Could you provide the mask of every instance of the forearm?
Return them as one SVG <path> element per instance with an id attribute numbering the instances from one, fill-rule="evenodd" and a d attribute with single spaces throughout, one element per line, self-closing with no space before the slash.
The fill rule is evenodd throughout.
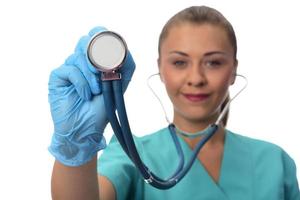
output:
<path id="1" fill-rule="evenodd" d="M 97 155 L 91 161 L 84 165 L 77 167 L 69 167 L 64 165 L 57 161 L 55 161 L 52 176 L 51 187 L 53 200 L 83 200 L 81 199 L 90 200 L 99 200 L 99 190 L 97 176 Z"/>

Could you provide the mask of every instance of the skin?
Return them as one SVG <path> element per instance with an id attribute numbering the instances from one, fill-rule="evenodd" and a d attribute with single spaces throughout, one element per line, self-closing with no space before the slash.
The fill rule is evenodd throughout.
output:
<path id="1" fill-rule="evenodd" d="M 81 199 L 90 200 L 115 200 L 116 198 L 114 188 L 111 182 L 105 177 L 97 175 L 97 157 L 95 156 L 91 161 L 84 165 L 76 167 L 69 167 L 64 165 L 57 161 L 55 161 L 52 174 L 51 187 L 52 199 L 55 200 L 83 200 Z"/>
<path id="2" fill-rule="evenodd" d="M 208 125 L 214 123 L 220 114 L 220 106 L 227 96 L 229 86 L 234 83 L 237 62 L 233 55 L 234 51 L 229 41 L 226 33 L 221 27 L 209 24 L 197 25 L 189 23 L 174 26 L 171 28 L 167 37 L 162 44 L 160 54 L 158 61 L 161 78 L 165 85 L 168 94 L 173 104 L 174 110 L 174 117 L 173 122 L 181 130 L 192 133 L 200 130 L 204 130 Z M 222 126 L 216 135 L 214 135 L 203 148 L 199 154 L 198 159 L 204 166 L 215 182 L 218 182 L 223 154 L 224 144 L 224 129 Z M 191 139 L 183 137 L 192 150 L 201 138 Z M 201 98 L 201 95 L 206 97 Z"/>
<path id="3" fill-rule="evenodd" d="M 198 25 L 186 23 L 175 26 L 170 29 L 169 34 L 162 43 L 160 56 L 158 62 L 160 74 L 174 107 L 174 117 L 173 121 L 176 126 L 182 130 L 192 133 L 203 129 L 216 120 L 220 112 L 220 106 L 226 97 L 228 92 L 228 87 L 234 83 L 237 62 L 233 57 L 233 50 L 223 29 L 217 26 L 207 24 L 203 25 Z M 97 158 L 96 156 L 88 163 L 78 167 L 67 167 L 55 160 L 52 176 L 52 198 L 55 200 L 97 200 L 99 199 L 112 200 L 116 199 L 116 194 L 112 183 L 104 176 L 97 175 Z M 199 154 L 198 158 L 214 181 L 218 182 L 221 163 L 223 154 L 224 140 L 224 129 L 222 126 L 216 135 L 214 135 L 203 148 Z M 188 145 L 193 149 L 200 138 L 190 139 L 184 138 Z M 200 93 L 208 96 L 203 100 L 199 101 L 199 98 L 191 95 Z M 217 63 L 222 63 L 219 67 Z"/>
<path id="4" fill-rule="evenodd" d="M 77 167 L 69 167 L 64 165 L 57 161 L 55 161 L 52 174 L 51 186 L 52 198 L 54 200 L 78 200 L 82 199 L 93 200 L 99 199 L 99 191 L 98 186 L 96 164 L 97 166 L 97 160 L 95 156 L 91 161 L 84 165 Z"/>

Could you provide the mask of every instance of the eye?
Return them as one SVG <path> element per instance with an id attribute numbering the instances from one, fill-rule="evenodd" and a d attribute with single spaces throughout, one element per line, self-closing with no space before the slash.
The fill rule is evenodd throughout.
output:
<path id="1" fill-rule="evenodd" d="M 210 68 L 217 68 L 221 67 L 224 63 L 220 60 L 214 59 L 216 60 L 209 60 L 205 62 L 205 66 L 209 67 Z"/>
<path id="2" fill-rule="evenodd" d="M 181 68 L 186 66 L 187 64 L 187 62 L 182 60 L 177 60 L 172 63 L 172 64 L 177 67 Z"/>

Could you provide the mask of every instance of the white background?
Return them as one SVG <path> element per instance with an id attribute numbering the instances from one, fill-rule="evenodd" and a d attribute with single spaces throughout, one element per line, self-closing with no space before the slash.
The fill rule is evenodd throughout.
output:
<path id="1" fill-rule="evenodd" d="M 0 2 L 0 95 L 0 156 L 1 160 L 0 169 L 0 199 L 50 199 L 50 180 L 53 161 L 53 157 L 47 151 L 53 128 L 47 98 L 47 84 L 50 71 L 63 63 L 65 58 L 72 52 L 79 38 L 96 25 L 102 25 L 121 34 L 125 38 L 137 64 L 136 72 L 126 94 L 126 101 L 129 118 L 134 133 L 141 135 L 152 132 L 167 125 L 159 105 L 147 87 L 146 80 L 149 75 L 157 72 L 156 62 L 158 37 L 163 24 L 174 14 L 185 7 L 193 5 L 206 5 L 214 7 L 223 13 L 234 26 L 238 41 L 239 72 L 247 76 L 250 84 L 247 89 L 232 105 L 228 128 L 234 131 L 244 135 L 269 141 L 277 144 L 287 151 L 295 161 L 298 167 L 298 180 L 300 175 L 299 126 L 300 100 L 299 89 L 300 27 L 299 29 L 300 7 L 296 0 L 264 1 L 259 0 L 245 1 L 231 1 L 217 0 L 213 1 L 179 0 L 146 1 L 138 0 L 108 0 L 104 1 L 98 0 L 71 1 L 51 0 L 46 1 L 40 0 L 12 0 Z M 106 131 L 105 135 L 109 139 L 112 131 Z"/>

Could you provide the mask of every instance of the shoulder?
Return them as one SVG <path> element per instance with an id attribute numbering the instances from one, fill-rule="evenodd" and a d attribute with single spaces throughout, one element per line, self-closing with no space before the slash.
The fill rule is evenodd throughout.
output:
<path id="1" fill-rule="evenodd" d="M 165 141 L 170 139 L 170 134 L 168 128 L 162 128 L 162 129 L 155 131 L 155 132 L 141 137 L 137 137 L 135 138 L 137 142 L 144 146 L 146 145 L 147 146 L 157 145 L 157 143 L 161 143 Z"/>
<path id="2" fill-rule="evenodd" d="M 157 141 L 163 141 L 168 138 L 168 128 L 163 128 L 154 132 L 140 137 L 133 135 L 133 137 L 137 147 L 138 149 L 140 146 L 141 145 L 152 145 L 157 143 Z M 115 135 L 113 135 L 109 143 L 108 148 L 107 148 L 104 150 L 110 149 L 111 146 L 115 148 L 121 148 L 121 147 Z"/>
<path id="3" fill-rule="evenodd" d="M 240 143 L 240 149 L 247 149 L 248 154 L 247 159 L 249 160 L 248 164 L 250 165 L 251 170 L 253 174 L 252 178 L 256 180 L 255 185 L 257 191 L 261 190 L 268 191 L 274 195 L 274 191 L 279 192 L 285 196 L 285 199 L 299 199 L 300 195 L 298 183 L 296 173 L 296 166 L 294 160 L 290 157 L 286 151 L 279 146 L 270 142 L 265 141 L 244 136 L 228 131 L 228 136 L 233 142 L 231 143 Z M 259 185 L 262 186 L 264 187 L 259 187 Z"/>
<path id="4" fill-rule="evenodd" d="M 136 147 L 139 152 L 139 154 L 143 155 L 143 153 L 149 151 L 149 149 L 154 149 L 159 146 L 167 140 L 169 139 L 168 128 L 164 128 L 155 132 L 141 137 L 133 136 Z M 104 149 L 103 153 L 100 157 L 100 160 L 112 160 L 112 158 L 123 158 L 121 159 L 116 159 L 119 163 L 120 161 L 125 162 L 130 162 L 131 164 L 130 160 L 123 150 L 116 137 L 113 135 L 109 143 L 105 149 Z"/>
<path id="5" fill-rule="evenodd" d="M 238 134 L 231 131 L 227 130 L 227 136 L 231 138 L 230 139 L 236 142 L 238 142 L 244 145 L 245 145 L 245 147 L 249 148 L 253 151 L 252 152 L 262 153 L 266 153 L 270 152 L 275 153 L 281 153 L 285 151 L 279 146 L 273 143 L 266 141 Z"/>
<path id="6" fill-rule="evenodd" d="M 277 145 L 268 141 L 266 141 L 249 137 L 235 133 L 231 131 L 227 131 L 228 135 L 228 136 L 233 142 L 240 143 L 243 148 L 247 149 L 253 160 L 255 162 L 265 163 L 274 164 L 276 163 L 281 165 L 284 167 L 289 166 L 293 168 L 294 164 L 295 165 L 293 160 L 284 149 Z"/>

